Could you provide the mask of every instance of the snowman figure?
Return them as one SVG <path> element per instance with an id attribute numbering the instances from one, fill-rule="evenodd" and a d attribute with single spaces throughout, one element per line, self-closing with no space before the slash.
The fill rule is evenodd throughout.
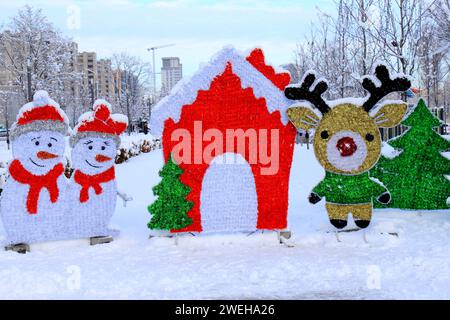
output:
<path id="1" fill-rule="evenodd" d="M 111 107 L 105 100 L 97 100 L 93 107 L 93 112 L 89 112 L 81 116 L 74 130 L 70 140 L 72 148 L 72 164 L 74 173 L 70 181 L 68 200 L 70 207 L 70 223 L 74 238 L 91 238 L 91 244 L 103 243 L 112 241 L 112 237 L 117 235 L 119 231 L 107 229 L 116 207 L 116 201 L 118 194 L 126 202 L 132 199 L 126 195 L 118 192 L 117 183 L 115 179 L 115 159 L 120 143 L 120 135 L 126 130 L 128 123 L 127 117 L 119 114 L 111 114 Z M 97 243 L 92 240 L 97 239 Z"/>
<path id="2" fill-rule="evenodd" d="M 69 123 L 66 115 L 56 102 L 51 99 L 46 91 L 37 91 L 32 102 L 25 105 L 20 109 L 17 118 L 10 131 L 13 159 L 9 166 L 9 176 L 0 199 L 0 212 L 9 245 L 7 249 L 15 250 L 15 246 L 22 248 L 32 243 L 63 239 L 65 203 L 63 199 L 68 182 L 64 174 L 63 158 L 66 144 L 65 136 L 69 133 Z"/>

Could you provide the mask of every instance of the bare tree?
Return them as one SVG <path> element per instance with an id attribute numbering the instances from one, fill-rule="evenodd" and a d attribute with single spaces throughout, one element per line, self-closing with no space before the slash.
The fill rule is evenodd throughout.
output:
<path id="1" fill-rule="evenodd" d="M 436 0 L 430 8 L 430 13 L 432 18 L 436 24 L 437 27 L 435 36 L 441 41 L 442 45 L 441 50 L 446 52 L 450 46 L 450 0 Z"/>
<path id="2" fill-rule="evenodd" d="M 361 77 L 368 74 L 373 70 L 375 63 L 379 60 L 381 55 L 380 50 L 376 44 L 374 39 L 370 35 L 370 30 L 371 26 L 370 19 L 377 14 L 374 4 L 376 0 L 344 0 L 340 5 L 345 7 L 347 15 L 349 15 L 349 21 L 346 27 L 349 39 L 347 49 L 349 51 L 348 55 L 350 58 L 348 63 L 350 72 L 351 94 L 360 96 L 364 94 L 364 90 L 359 84 Z"/>
<path id="3" fill-rule="evenodd" d="M 413 76 L 424 83 L 436 104 L 441 100 L 443 90 L 440 86 L 448 76 L 449 18 L 449 0 L 335 0 L 335 14 L 330 15 L 319 10 L 319 16 L 316 23 L 311 26 L 310 35 L 297 45 L 294 62 L 299 74 L 303 74 L 309 69 L 313 69 L 328 79 L 331 88 L 328 98 L 365 94 L 359 84 L 360 77 L 370 72 L 379 60 L 390 65 L 393 70 Z"/>
<path id="4" fill-rule="evenodd" d="M 422 28 L 422 34 L 418 49 L 420 73 L 420 80 L 426 91 L 428 105 L 437 107 L 446 106 L 447 101 L 446 97 L 448 82 L 449 70 L 449 62 L 448 58 L 450 46 L 450 5 L 448 0 L 436 0 L 431 3 L 424 14 Z"/>
<path id="5" fill-rule="evenodd" d="M 72 58 L 70 48 L 71 42 L 60 34 L 47 19 L 39 9 L 35 9 L 26 5 L 23 9 L 18 11 L 17 15 L 12 18 L 10 23 L 5 27 L 0 35 L 0 49 L 3 53 L 3 57 L 0 61 L 0 67 L 9 71 L 13 79 L 12 85 L 19 87 L 25 100 L 31 101 L 33 92 L 38 89 L 43 89 L 49 91 L 51 95 L 60 96 L 62 91 L 64 91 L 65 83 L 72 80 L 75 75 L 73 70 L 68 69 Z"/>
<path id="6" fill-rule="evenodd" d="M 125 53 L 122 53 L 113 55 L 113 66 L 117 73 L 115 84 L 116 102 L 120 108 L 120 111 L 125 113 L 131 123 L 143 118 L 144 118 L 148 108 L 144 98 L 145 90 L 145 85 L 149 79 L 150 71 L 149 65 L 143 62 L 139 58 L 131 56 Z M 131 133 L 132 129 L 133 129 L 131 124 L 128 128 L 128 133 Z"/>
<path id="7" fill-rule="evenodd" d="M 350 81 L 349 80 L 351 72 L 350 61 L 350 37 L 351 15 L 346 5 L 344 0 L 337 1 L 338 14 L 337 18 L 333 20 L 335 32 L 335 40 L 337 43 L 337 59 L 336 63 L 337 71 L 337 79 L 339 83 L 339 96 L 342 98 L 346 96 L 347 91 L 347 87 Z"/>
<path id="8" fill-rule="evenodd" d="M 418 65 L 418 50 L 423 37 L 423 23 L 425 15 L 430 6 L 423 0 L 383 0 L 378 2 L 377 8 L 379 12 L 377 19 L 370 20 L 371 28 L 368 29 L 382 53 L 383 60 L 390 64 L 393 69 L 405 74 L 412 75 L 417 71 Z"/>
<path id="9" fill-rule="evenodd" d="M 336 0 L 337 17 L 334 17 L 319 10 L 317 22 L 311 28 L 310 35 L 306 37 L 305 41 L 298 44 L 295 52 L 296 56 L 294 65 L 299 69 L 299 73 L 303 74 L 309 69 L 314 69 L 328 80 L 330 85 L 330 89 L 327 93 L 327 98 L 340 98 L 357 93 L 361 90 L 359 83 L 360 78 L 368 68 L 365 66 L 367 63 L 372 64 L 373 59 L 369 40 L 362 38 L 366 37 L 361 32 L 363 29 L 359 20 L 360 16 L 355 11 L 356 2 L 352 0 Z M 360 64 L 365 65 L 361 75 Z M 365 63 L 361 63 L 362 59 Z"/>
<path id="10" fill-rule="evenodd" d="M 85 74 L 77 73 L 77 78 L 68 85 L 63 93 L 63 97 L 60 97 L 62 103 L 65 107 L 65 110 L 71 121 L 71 126 L 74 127 L 77 123 L 79 118 L 82 114 L 86 112 L 91 111 L 92 107 L 92 95 L 90 91 L 90 87 L 85 85 L 85 83 L 83 80 L 86 76 Z M 75 92 L 71 90 L 78 90 Z"/>
<path id="11" fill-rule="evenodd" d="M 420 78 L 425 88 L 427 95 L 427 102 L 429 106 L 433 105 L 437 107 L 440 106 L 440 98 L 441 94 L 440 89 L 440 84 L 444 79 L 448 73 L 443 70 L 444 60 L 446 52 L 440 49 L 442 44 L 435 35 L 437 26 L 430 21 L 424 25 L 423 32 L 423 38 L 420 44 L 419 49 Z"/>

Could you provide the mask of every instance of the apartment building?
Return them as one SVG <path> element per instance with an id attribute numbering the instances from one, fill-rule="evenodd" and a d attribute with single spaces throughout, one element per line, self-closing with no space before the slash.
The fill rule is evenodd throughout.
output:
<path id="1" fill-rule="evenodd" d="M 166 96 L 171 90 L 183 77 L 182 66 L 178 57 L 162 57 L 161 80 L 161 96 Z"/>
<path id="2" fill-rule="evenodd" d="M 97 54 L 94 52 L 82 52 L 77 54 L 76 72 L 79 72 L 82 77 L 81 85 L 86 88 L 90 95 L 92 100 L 96 99 L 98 95 L 98 73 Z"/>
<path id="3" fill-rule="evenodd" d="M 82 83 L 84 87 L 90 89 L 88 90 L 94 101 L 96 98 L 108 99 L 112 99 L 115 93 L 114 86 L 114 78 L 111 60 L 107 59 L 97 59 L 97 54 L 94 52 L 80 52 L 77 57 L 77 71 L 80 72 L 83 78 Z"/>
<path id="4" fill-rule="evenodd" d="M 114 77 L 113 73 L 111 60 L 107 59 L 100 59 L 97 63 L 97 68 L 98 90 L 98 94 L 97 94 L 99 98 L 109 99 L 113 98 L 115 93 L 114 84 Z"/>

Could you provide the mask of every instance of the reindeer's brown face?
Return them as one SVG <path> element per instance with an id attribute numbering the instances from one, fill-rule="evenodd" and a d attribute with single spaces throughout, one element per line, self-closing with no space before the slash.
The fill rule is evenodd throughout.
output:
<path id="1" fill-rule="evenodd" d="M 301 87 L 288 87 L 285 92 L 288 98 L 296 100 L 305 100 L 311 103 L 321 112 L 320 116 L 311 109 L 304 106 L 292 107 L 287 110 L 287 114 L 292 123 L 299 129 L 315 131 L 314 140 L 314 150 L 319 161 L 326 171 L 341 174 L 356 175 L 370 170 L 378 161 L 381 151 L 381 137 L 378 128 L 388 128 L 393 127 L 400 123 L 407 110 L 407 104 L 400 102 L 383 104 L 374 114 L 370 112 L 378 100 L 389 92 L 406 90 L 411 85 L 407 79 L 401 78 L 390 80 L 386 67 L 377 67 L 376 74 L 382 84 L 382 87 L 376 87 L 370 78 L 363 81 L 363 86 L 372 94 L 361 107 L 350 103 L 343 103 L 332 108 L 321 98 L 321 94 L 328 88 L 325 82 L 319 82 L 311 92 L 310 88 L 315 81 L 315 77 L 312 73 L 306 76 Z"/>
<path id="2" fill-rule="evenodd" d="M 346 174 L 358 174 L 369 170 L 375 165 L 379 158 L 381 151 L 381 137 L 378 128 L 388 128 L 397 125 L 402 119 L 407 110 L 406 103 L 393 103 L 384 105 L 373 117 L 361 107 L 351 104 L 341 104 L 327 111 L 323 117 L 319 116 L 309 108 L 301 106 L 289 108 L 287 112 L 289 119 L 298 129 L 309 130 L 315 130 L 313 143 L 316 155 L 323 168 L 330 172 Z"/>
<path id="3" fill-rule="evenodd" d="M 374 166 L 378 159 L 381 151 L 381 139 L 378 128 L 372 118 L 360 107 L 350 104 L 342 104 L 331 109 L 323 118 L 316 129 L 314 140 L 314 149 L 317 157 L 324 169 L 330 172 L 352 174 L 360 173 L 368 170 Z"/>

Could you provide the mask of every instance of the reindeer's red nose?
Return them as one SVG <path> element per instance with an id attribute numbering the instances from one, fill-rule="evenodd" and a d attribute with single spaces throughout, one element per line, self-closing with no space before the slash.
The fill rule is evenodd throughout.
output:
<path id="1" fill-rule="evenodd" d="M 340 139 L 339 140 L 336 145 L 336 146 L 340 153 L 342 157 L 345 157 L 353 155 L 356 151 L 357 150 L 357 146 L 353 138 L 349 137 L 345 137 Z"/>

